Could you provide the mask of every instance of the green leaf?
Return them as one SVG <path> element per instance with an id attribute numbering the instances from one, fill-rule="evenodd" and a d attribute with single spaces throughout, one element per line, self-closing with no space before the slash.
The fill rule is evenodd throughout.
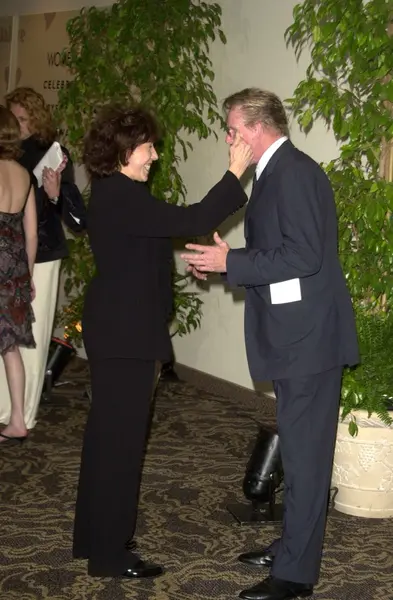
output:
<path id="1" fill-rule="evenodd" d="M 299 120 L 299 122 L 303 129 L 308 129 L 312 123 L 313 119 L 313 114 L 311 109 L 307 109 L 303 114 Z"/>
<path id="2" fill-rule="evenodd" d="M 226 36 L 225 36 L 224 32 L 220 29 L 218 32 L 220 39 L 223 44 L 226 44 L 227 42 Z"/>
<path id="3" fill-rule="evenodd" d="M 356 421 L 352 420 L 351 420 L 348 427 L 349 432 L 352 437 L 356 437 L 358 434 L 358 427 Z"/>

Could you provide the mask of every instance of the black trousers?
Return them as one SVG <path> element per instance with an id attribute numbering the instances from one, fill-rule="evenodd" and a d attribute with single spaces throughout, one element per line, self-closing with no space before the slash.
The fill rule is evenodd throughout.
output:
<path id="1" fill-rule="evenodd" d="M 125 547 L 126 541 L 133 537 L 136 523 L 139 488 L 155 373 L 155 362 L 130 359 L 107 359 L 90 362 L 92 393 L 92 402 L 85 429 L 75 515 L 73 549 L 73 556 L 88 558 L 88 574 L 99 576 L 119 576 L 128 568 L 130 559 Z"/>
<path id="2" fill-rule="evenodd" d="M 275 558 L 271 574 L 278 578 L 299 583 L 314 584 L 318 581 L 327 513 L 327 510 L 338 419 L 342 371 L 340 367 L 326 372 L 308 376 L 274 381 L 273 385 L 277 399 L 277 422 L 284 473 L 285 501 L 285 510 L 282 537 L 274 547 Z"/>

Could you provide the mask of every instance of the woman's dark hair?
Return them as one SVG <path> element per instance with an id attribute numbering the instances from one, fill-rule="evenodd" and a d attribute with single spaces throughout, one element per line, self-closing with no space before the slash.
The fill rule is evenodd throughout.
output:
<path id="1" fill-rule="evenodd" d="M 86 136 L 84 142 L 83 162 L 89 174 L 101 177 L 111 175 L 127 164 L 130 154 L 141 144 L 149 142 L 155 143 L 158 138 L 158 127 L 154 117 L 147 111 L 139 106 L 125 109 L 114 106 L 110 106 L 103 109 L 97 117 Z"/>
<path id="2" fill-rule="evenodd" d="M 20 127 L 17 118 L 4 106 L 0 105 L 0 160 L 16 160 L 21 156 L 20 141 Z"/>

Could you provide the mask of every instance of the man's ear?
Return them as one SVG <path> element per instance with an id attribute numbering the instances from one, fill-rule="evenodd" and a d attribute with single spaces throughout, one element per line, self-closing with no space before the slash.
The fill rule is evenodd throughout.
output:
<path id="1" fill-rule="evenodd" d="M 254 138 L 258 138 L 263 134 L 264 128 L 262 123 L 260 122 L 258 122 L 256 123 L 250 127 L 251 131 Z"/>

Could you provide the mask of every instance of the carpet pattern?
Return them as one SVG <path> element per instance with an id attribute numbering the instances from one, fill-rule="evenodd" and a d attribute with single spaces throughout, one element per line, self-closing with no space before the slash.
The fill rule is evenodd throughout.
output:
<path id="1" fill-rule="evenodd" d="M 76 360 L 62 378 L 70 382 L 55 390 L 52 398 L 41 404 L 38 424 L 23 446 L 0 447 L 1 486 L 0 491 L 0 600 L 229 600 L 264 577 L 265 572 L 252 570 L 236 561 L 236 556 L 242 551 L 267 544 L 280 534 L 275 525 L 238 526 L 225 507 L 230 502 L 243 501 L 241 487 L 246 462 L 257 432 L 257 420 L 271 421 L 273 417 L 272 405 L 268 403 L 257 408 L 203 391 L 182 382 L 160 384 L 156 396 L 156 409 L 143 474 L 137 535 L 138 546 L 142 555 L 165 565 L 166 573 L 156 580 L 134 582 L 118 579 L 92 579 L 86 574 L 86 561 L 72 561 L 71 550 L 73 516 L 82 434 L 89 402 L 85 393 L 87 378 L 86 362 Z M 320 600 L 393 600 L 393 520 L 366 520 L 333 513 L 328 520 L 321 578 L 313 598 Z"/>

